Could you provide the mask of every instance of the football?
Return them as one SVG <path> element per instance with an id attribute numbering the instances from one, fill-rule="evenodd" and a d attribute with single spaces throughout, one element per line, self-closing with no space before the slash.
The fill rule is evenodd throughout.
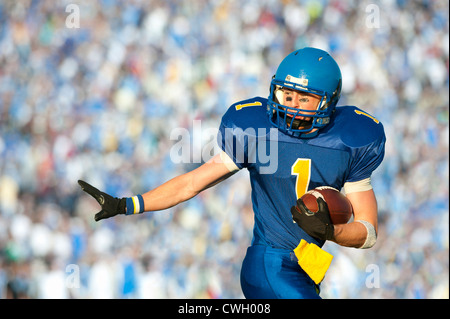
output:
<path id="1" fill-rule="evenodd" d="M 353 214 L 353 209 L 351 203 L 346 196 L 333 187 L 325 186 L 321 186 L 307 192 L 301 198 L 306 206 L 313 212 L 317 212 L 318 208 L 317 200 L 320 196 L 324 199 L 328 206 L 332 223 L 336 225 L 337 224 L 345 224 L 349 221 Z"/>

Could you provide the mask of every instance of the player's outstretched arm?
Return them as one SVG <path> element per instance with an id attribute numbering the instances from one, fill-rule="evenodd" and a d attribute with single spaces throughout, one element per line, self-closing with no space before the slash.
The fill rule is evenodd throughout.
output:
<path id="1" fill-rule="evenodd" d="M 144 194 L 126 198 L 115 198 L 101 191 L 84 181 L 79 180 L 78 182 L 83 191 L 94 197 L 101 206 L 101 211 L 94 216 L 96 221 L 114 216 L 118 214 L 124 214 L 128 215 L 150 211 L 155 211 L 167 209 L 192 198 L 202 191 L 224 180 L 234 174 L 237 170 L 230 171 L 229 166 L 224 163 L 220 154 L 215 156 L 207 162 L 194 170 L 176 177 L 159 186 L 154 189 L 149 191 Z"/>
<path id="2" fill-rule="evenodd" d="M 236 172 L 236 170 L 230 171 L 229 166 L 223 163 L 222 157 L 218 154 L 208 161 L 199 167 L 187 173 L 178 176 L 142 195 L 145 205 L 145 211 L 155 211 L 167 209 L 192 198 L 204 190 L 213 186 L 228 178 Z"/>

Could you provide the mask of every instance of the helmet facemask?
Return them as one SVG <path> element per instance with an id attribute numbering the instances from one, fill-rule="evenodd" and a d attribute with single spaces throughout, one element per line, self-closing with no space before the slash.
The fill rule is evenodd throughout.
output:
<path id="1" fill-rule="evenodd" d="M 270 119 L 273 124 L 283 131 L 289 133 L 300 136 L 316 131 L 330 122 L 330 117 L 332 112 L 329 108 L 331 100 L 325 92 L 308 87 L 309 88 L 304 87 L 292 82 L 287 81 L 283 82 L 272 80 L 270 94 L 268 104 L 268 112 L 272 115 Z M 282 104 L 284 94 L 283 89 L 289 89 L 317 95 L 317 96 L 321 97 L 316 109 L 312 110 L 290 107 Z M 299 118 L 303 116 L 303 120 Z"/>

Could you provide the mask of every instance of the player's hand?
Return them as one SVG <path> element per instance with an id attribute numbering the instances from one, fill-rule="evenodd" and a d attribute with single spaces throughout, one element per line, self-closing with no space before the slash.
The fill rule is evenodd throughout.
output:
<path id="1" fill-rule="evenodd" d="M 291 212 L 293 219 L 297 224 L 301 228 L 308 234 L 313 237 L 323 240 L 330 240 L 334 239 L 334 225 L 332 224 L 327 204 L 322 198 L 317 198 L 318 208 L 318 212 L 313 212 L 308 209 L 301 199 L 298 199 L 296 206 L 291 207 Z"/>
<path id="2" fill-rule="evenodd" d="M 97 213 L 94 217 L 96 221 L 107 218 L 112 217 L 118 214 L 125 214 L 126 210 L 126 199 L 124 198 L 118 199 L 120 198 L 115 198 L 101 191 L 89 184 L 81 180 L 78 180 L 78 184 L 81 186 L 82 190 L 90 195 L 95 198 L 100 205 L 102 209 L 101 211 Z"/>

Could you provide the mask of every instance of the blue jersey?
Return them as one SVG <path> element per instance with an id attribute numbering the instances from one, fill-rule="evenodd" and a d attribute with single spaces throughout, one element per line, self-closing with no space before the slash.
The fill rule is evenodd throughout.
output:
<path id="1" fill-rule="evenodd" d="M 270 123 L 267 113 L 267 99 L 258 97 L 233 104 L 223 116 L 218 135 L 218 144 L 240 169 L 248 168 L 252 190 L 252 202 L 255 218 L 252 243 L 292 250 L 304 239 L 321 247 L 324 242 L 310 236 L 293 222 L 290 209 L 305 192 L 320 186 L 330 186 L 340 190 L 346 182 L 353 182 L 368 178 L 383 160 L 385 140 L 384 128 L 380 122 L 369 114 L 353 106 L 337 107 L 328 126 L 322 129 L 312 138 L 299 138 L 283 133 Z"/>

